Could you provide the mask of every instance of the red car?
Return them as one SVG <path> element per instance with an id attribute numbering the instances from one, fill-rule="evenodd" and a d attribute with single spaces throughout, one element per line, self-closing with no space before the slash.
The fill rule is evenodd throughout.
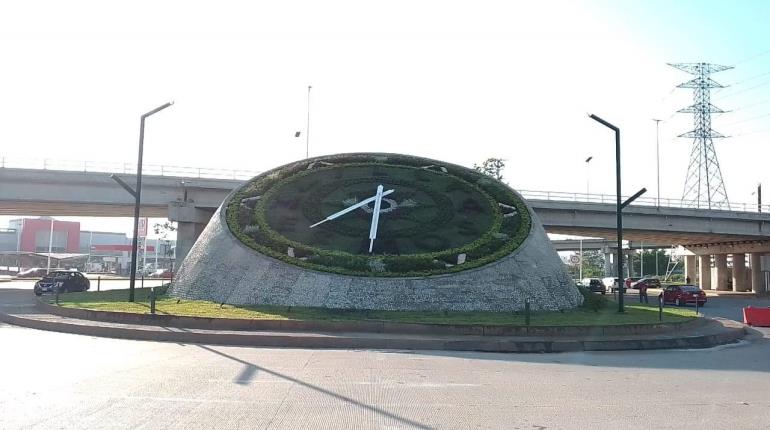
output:
<path id="1" fill-rule="evenodd" d="M 683 285 L 681 286 L 672 286 L 666 287 L 663 293 L 663 299 L 664 303 L 675 303 L 679 306 L 684 306 L 689 303 L 698 303 L 699 306 L 704 306 L 707 300 L 706 294 L 699 287 L 691 285 Z"/>
<path id="2" fill-rule="evenodd" d="M 173 273 L 168 269 L 158 269 L 149 275 L 150 278 L 154 278 L 169 279 L 173 278 Z"/>

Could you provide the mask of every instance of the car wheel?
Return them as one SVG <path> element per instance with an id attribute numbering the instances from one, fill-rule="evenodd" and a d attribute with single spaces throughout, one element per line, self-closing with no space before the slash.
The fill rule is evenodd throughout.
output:
<path id="1" fill-rule="evenodd" d="M 42 294 L 42 292 L 38 291 L 34 291 L 34 294 L 37 296 L 41 296 Z"/>
<path id="2" fill-rule="evenodd" d="M 684 307 L 686 305 L 686 301 L 685 301 L 681 298 L 677 300 L 677 305 L 680 307 Z"/>

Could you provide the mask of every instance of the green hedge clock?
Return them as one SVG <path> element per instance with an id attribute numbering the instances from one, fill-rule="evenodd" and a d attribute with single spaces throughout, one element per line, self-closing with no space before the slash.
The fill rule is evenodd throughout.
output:
<path id="1" fill-rule="evenodd" d="M 526 207 L 512 190 L 500 182 L 472 170 L 451 164 L 437 165 L 427 162 L 432 160 L 394 154 L 346 154 L 319 158 L 291 164 L 259 176 L 241 189 L 228 208 L 228 226 L 246 245 L 290 263 L 313 269 L 364 276 L 410 276 L 454 272 L 488 263 L 513 251 L 527 235 L 530 223 Z"/>

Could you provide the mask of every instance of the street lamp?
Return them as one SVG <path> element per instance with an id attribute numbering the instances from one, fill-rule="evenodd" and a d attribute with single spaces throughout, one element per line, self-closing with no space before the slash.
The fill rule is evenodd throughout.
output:
<path id="1" fill-rule="evenodd" d="M 757 196 L 757 202 L 758 212 L 761 213 L 762 211 L 762 197 L 761 199 L 762 192 L 761 187 L 761 183 L 758 183 L 757 188 L 757 190 L 751 194 L 752 196 L 756 194 Z"/>
<path id="2" fill-rule="evenodd" d="M 657 119 L 653 119 L 656 123 L 656 164 L 657 186 L 657 191 L 656 206 L 660 208 L 660 170 L 659 168 L 660 164 L 659 147 L 659 123 L 663 120 Z"/>
<path id="3" fill-rule="evenodd" d="M 141 114 L 140 127 L 139 148 L 138 155 L 136 185 L 134 190 L 126 183 L 114 174 L 109 176 L 114 180 L 135 198 L 132 248 L 129 293 L 129 302 L 133 302 L 135 296 L 134 291 L 135 287 L 138 243 L 139 217 L 141 198 L 142 168 L 144 132 L 146 118 L 173 105 L 173 102 L 168 102 L 142 115 Z"/>
<path id="4" fill-rule="evenodd" d="M 590 156 L 585 159 L 586 167 L 586 199 L 589 200 L 590 189 L 589 185 L 590 183 L 590 169 L 589 171 L 590 162 L 593 158 L 593 156 Z"/>
<path id="5" fill-rule="evenodd" d="M 647 189 L 643 188 L 624 202 L 621 202 L 621 169 L 620 146 L 620 132 L 619 128 L 612 124 L 593 114 L 589 114 L 590 118 L 609 128 L 614 131 L 615 135 L 616 179 L 616 210 L 617 224 L 616 228 L 617 242 L 617 259 L 618 263 L 617 274 L 619 284 L 618 291 L 618 312 L 624 312 L 624 301 L 623 268 L 622 231 L 622 209 L 644 193 Z"/>
<path id="6" fill-rule="evenodd" d="M 307 102 L 307 114 L 306 137 L 306 159 L 309 158 L 309 138 L 310 132 L 309 134 L 310 128 L 310 94 L 312 86 L 308 85 Z M 294 136 L 298 137 L 298 133 Z"/>

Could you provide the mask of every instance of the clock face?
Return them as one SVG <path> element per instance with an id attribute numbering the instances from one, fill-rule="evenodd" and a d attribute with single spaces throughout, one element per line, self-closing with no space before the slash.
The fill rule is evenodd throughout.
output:
<path id="1" fill-rule="evenodd" d="M 257 177 L 239 191 L 228 206 L 228 224 L 233 232 L 249 246 L 285 261 L 314 269 L 369 276 L 408 276 L 418 274 L 436 274 L 478 266 L 510 253 L 529 231 L 529 220 L 525 205 L 506 186 L 486 176 L 466 168 L 430 160 L 393 154 L 345 154 L 314 159 L 285 166 Z M 378 186 L 387 191 L 380 200 L 378 220 L 373 217 Z M 338 214 L 351 206 L 359 206 L 351 211 Z M 376 239 L 370 237 L 374 228 Z"/>

